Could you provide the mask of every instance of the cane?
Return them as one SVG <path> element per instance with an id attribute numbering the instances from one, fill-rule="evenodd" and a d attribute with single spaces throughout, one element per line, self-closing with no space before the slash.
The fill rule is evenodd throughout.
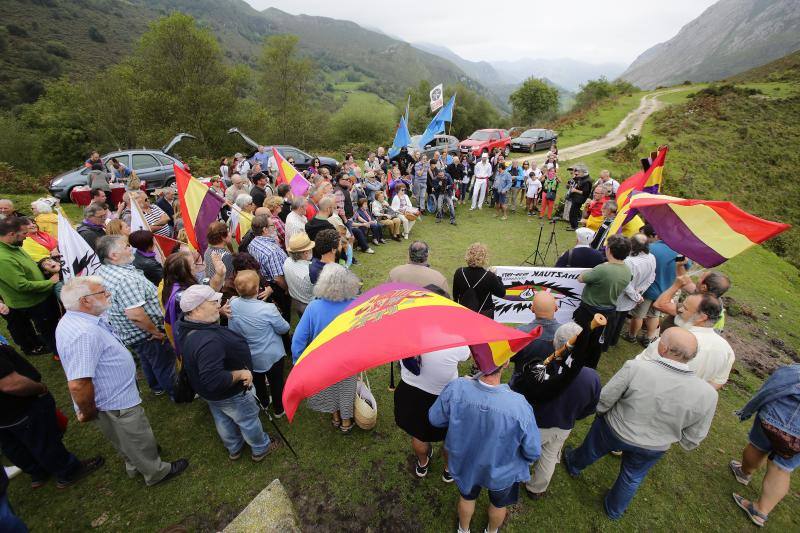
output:
<path id="1" fill-rule="evenodd" d="M 390 362 L 390 383 L 388 389 L 389 392 L 394 392 L 396 387 L 395 387 L 394 366 L 394 361 Z"/>
<path id="2" fill-rule="evenodd" d="M 293 448 L 280 429 L 270 413 L 267 408 L 263 406 L 258 397 L 257 394 L 253 394 L 258 406 L 267 416 L 269 420 L 282 440 L 290 450 L 297 460 L 300 458 Z M 250 388 L 247 389 L 249 392 Z"/>

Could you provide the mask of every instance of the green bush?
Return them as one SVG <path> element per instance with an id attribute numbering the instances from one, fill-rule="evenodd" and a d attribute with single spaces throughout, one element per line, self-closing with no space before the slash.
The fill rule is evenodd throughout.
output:
<path id="1" fill-rule="evenodd" d="M 4 162 L 0 162 L 0 193 L 7 194 L 37 194 L 41 193 L 49 181 L 49 177 L 45 177 L 35 178 L 16 169 L 11 165 Z"/>
<path id="2" fill-rule="evenodd" d="M 393 116 L 386 108 L 374 103 L 361 103 L 356 105 L 347 104 L 332 116 L 330 122 L 330 132 L 329 143 L 333 146 L 341 146 L 347 143 L 362 143 L 373 146 L 386 143 L 391 141 L 396 124 Z"/>

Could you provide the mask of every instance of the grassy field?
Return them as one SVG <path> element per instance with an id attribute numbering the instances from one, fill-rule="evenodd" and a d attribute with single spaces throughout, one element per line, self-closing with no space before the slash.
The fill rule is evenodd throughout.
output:
<path id="1" fill-rule="evenodd" d="M 81 457 L 101 453 L 107 457 L 106 467 L 73 489 L 57 492 L 52 484 L 33 492 L 24 476 L 12 480 L 8 494 L 16 510 L 35 531 L 79 531 L 95 526 L 106 531 L 155 531 L 177 523 L 192 531 L 215 531 L 223 527 L 249 500 L 274 478 L 279 478 L 291 495 L 305 529 L 316 531 L 445 531 L 454 527 L 457 490 L 438 479 L 442 461 L 437 448 L 430 477 L 421 481 L 413 477 L 409 440 L 393 423 L 391 394 L 387 392 L 388 367 L 369 372 L 380 411 L 377 429 L 344 437 L 333 431 L 326 416 L 301 408 L 293 424 L 279 422 L 301 457 L 297 463 L 286 449 L 256 466 L 246 458 L 231 464 L 216 434 L 210 414 L 201 401 L 179 407 L 153 395 L 141 384 L 145 407 L 166 459 L 187 457 L 192 465 L 183 476 L 163 486 L 145 488 L 141 481 L 127 479 L 121 462 L 94 425 L 79 425 L 72 416 L 64 442 Z M 612 523 L 602 514 L 601 499 L 615 478 L 618 460 L 608 456 L 575 481 L 557 469 L 547 499 L 535 503 L 523 496 L 510 515 L 505 531 L 561 530 L 604 531 L 744 530 L 750 524 L 729 498 L 734 489 L 752 497 L 759 487 L 760 476 L 751 489 L 738 486 L 726 468 L 728 459 L 738 456 L 749 429 L 731 414 L 760 383 L 738 362 L 730 384 L 722 391 L 717 415 L 709 438 L 693 453 L 672 449 L 648 477 L 622 522 Z M 494 265 L 519 265 L 534 249 L 539 223 L 519 213 L 502 223 L 485 210 L 471 213 L 459 207 L 457 227 L 436 224 L 428 217 L 414 228 L 414 237 L 426 240 L 432 246 L 431 265 L 449 276 L 462 264 L 465 247 L 478 239 L 489 244 Z M 796 278 L 798 272 L 764 250 L 756 249 L 730 261 L 726 268 L 734 276 L 734 296 L 795 311 L 798 292 L 795 286 L 765 291 L 753 281 L 767 272 Z M 384 281 L 389 268 L 406 260 L 406 243 L 389 243 L 370 256 L 360 255 L 361 264 L 353 268 L 368 288 Z M 800 482 L 795 478 L 790 496 L 772 513 L 771 527 L 788 531 L 800 521 Z M 64 410 L 70 406 L 61 365 L 42 356 L 33 360 Z M 604 356 L 599 369 L 605 382 L 636 350 L 626 343 Z M 473 526 L 479 532 L 486 522 L 486 494 L 481 497 Z M 568 248 L 573 237 L 558 224 L 556 234 L 559 252 Z M 591 421 L 580 422 L 568 443 L 579 444 Z M 729 331 L 736 336 L 740 323 L 734 317 Z M 79 219 L 73 206 L 67 206 L 74 223 Z M 550 251 L 548 262 L 555 261 L 555 250 Z"/>

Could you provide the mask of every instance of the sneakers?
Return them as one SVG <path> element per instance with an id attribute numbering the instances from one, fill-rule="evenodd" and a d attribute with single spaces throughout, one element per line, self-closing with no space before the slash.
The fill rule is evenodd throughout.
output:
<path id="1" fill-rule="evenodd" d="M 404 233 L 403 235 L 403 239 L 407 240 L 409 239 L 409 235 L 408 233 Z"/>
<path id="2" fill-rule="evenodd" d="M 48 350 L 45 346 L 41 345 L 33 348 L 29 350 L 23 350 L 24 354 L 30 356 L 36 356 L 44 354 L 48 352 Z"/>
<path id="3" fill-rule="evenodd" d="M 281 446 L 281 442 L 277 440 L 272 440 L 265 451 L 260 454 L 252 454 L 251 457 L 252 461 L 257 463 L 262 461 L 265 458 L 271 453 Z"/>
<path id="4" fill-rule="evenodd" d="M 171 468 L 169 473 L 156 484 L 161 484 L 173 479 L 178 476 L 182 473 L 188 468 L 189 464 L 188 459 L 182 458 L 175 461 L 171 462 Z"/>
<path id="5" fill-rule="evenodd" d="M 75 484 L 103 466 L 104 462 L 104 458 L 102 456 L 98 456 L 91 459 L 81 461 L 81 466 L 77 471 L 70 479 L 57 481 L 56 489 L 64 489 L 74 485 Z"/>
<path id="6" fill-rule="evenodd" d="M 37 489 L 42 487 L 47 483 L 48 479 L 48 477 L 43 477 L 45 478 L 37 479 L 32 479 L 31 482 L 31 489 Z"/>
<path id="7" fill-rule="evenodd" d="M 456 225 L 457 225 L 456 221 L 454 220 L 449 222 L 451 223 L 450 224 L 455 226 Z"/>
<path id="8" fill-rule="evenodd" d="M 626 341 L 630 343 L 635 343 L 637 342 L 637 338 L 629 333 L 630 332 L 626 331 L 621 333 L 620 337 Z"/>
<path id="9" fill-rule="evenodd" d="M 442 219 L 438 218 L 437 217 L 436 222 L 437 224 L 442 222 Z"/>
<path id="10" fill-rule="evenodd" d="M 234 461 L 238 460 L 241 456 L 244 448 L 244 444 L 239 450 L 233 453 L 229 453 L 229 460 Z"/>
<path id="11" fill-rule="evenodd" d="M 415 468 L 415 473 L 418 478 L 423 478 L 427 475 L 430 465 L 433 451 L 431 446 L 427 455 L 428 462 L 424 466 L 420 464 L 417 458 Z"/>
<path id="12" fill-rule="evenodd" d="M 273 413 L 273 416 L 278 419 L 282 418 L 286 415 L 285 410 L 281 410 L 283 411 Z"/>
<path id="13" fill-rule="evenodd" d="M 449 471 L 450 470 L 445 469 L 442 474 L 442 481 L 446 483 L 451 483 L 455 480 L 454 479 Z"/>
<path id="14" fill-rule="evenodd" d="M 508 219 L 508 217 L 507 216 L 503 216 L 499 219 L 504 221 Z"/>
<path id="15" fill-rule="evenodd" d="M 746 486 L 748 485 L 752 478 L 752 475 L 746 475 L 743 471 L 741 462 L 734 460 L 729 462 L 729 466 L 734 476 L 739 483 Z"/>
<path id="16" fill-rule="evenodd" d="M 367 248 L 369 249 L 365 250 L 365 253 L 369 254 L 373 254 L 375 253 L 373 249 L 371 248 Z"/>

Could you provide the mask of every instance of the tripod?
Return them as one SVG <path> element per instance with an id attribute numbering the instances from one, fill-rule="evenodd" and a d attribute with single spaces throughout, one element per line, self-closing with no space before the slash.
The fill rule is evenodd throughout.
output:
<path id="1" fill-rule="evenodd" d="M 556 256 L 558 256 L 558 247 L 556 235 L 556 224 L 551 222 L 552 229 L 547 241 L 544 245 L 544 252 L 541 251 L 543 230 L 545 223 L 540 221 L 540 225 L 535 250 L 521 263 L 536 266 L 546 266 L 546 258 L 552 245 L 553 245 Z M 531 257 L 534 260 L 531 262 Z"/>

